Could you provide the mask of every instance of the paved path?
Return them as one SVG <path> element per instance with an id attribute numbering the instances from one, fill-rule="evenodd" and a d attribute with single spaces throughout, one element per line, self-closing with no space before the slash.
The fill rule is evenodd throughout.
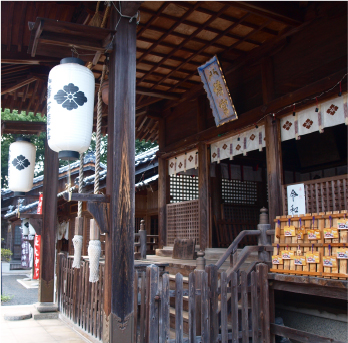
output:
<path id="1" fill-rule="evenodd" d="M 4 320 L 4 314 L 9 315 L 11 314 L 26 313 L 34 311 L 34 307 L 27 305 L 25 306 L 17 306 L 1 307 L 0 312 L 1 312 L 0 321 L 1 342 L 12 343 L 78 343 L 95 342 L 94 340 L 90 340 L 77 332 L 70 326 L 59 319 L 37 320 L 31 319 L 15 321 L 10 321 Z"/>
<path id="2" fill-rule="evenodd" d="M 29 277 L 26 275 L 6 275 L 2 274 L 2 295 L 8 295 L 13 296 L 12 299 L 6 302 L 2 302 L 0 306 L 26 305 L 31 305 L 38 302 L 38 288 L 28 289 L 18 282 L 17 279 L 24 279 Z"/>

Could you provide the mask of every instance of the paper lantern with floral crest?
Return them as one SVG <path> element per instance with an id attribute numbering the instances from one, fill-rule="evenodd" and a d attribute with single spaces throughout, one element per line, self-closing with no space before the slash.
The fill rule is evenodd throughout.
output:
<path id="1" fill-rule="evenodd" d="M 17 138 L 16 142 L 12 143 L 9 148 L 8 175 L 9 180 L 8 185 L 9 189 L 13 191 L 17 195 L 23 195 L 27 192 L 31 190 L 33 186 L 34 170 L 35 167 L 36 149 L 35 145 L 31 143 L 29 139 L 21 137 L 22 138 Z"/>
<path id="2" fill-rule="evenodd" d="M 67 58 L 61 60 L 61 64 L 54 67 L 49 73 L 47 101 L 47 136 L 49 147 L 54 151 L 59 152 L 58 157 L 62 159 L 67 159 L 71 160 L 79 158 L 79 153 L 85 152 L 88 148 L 91 141 L 93 122 L 95 81 L 93 73 L 89 69 L 84 66 L 84 62 L 80 59 L 71 57 Z"/>

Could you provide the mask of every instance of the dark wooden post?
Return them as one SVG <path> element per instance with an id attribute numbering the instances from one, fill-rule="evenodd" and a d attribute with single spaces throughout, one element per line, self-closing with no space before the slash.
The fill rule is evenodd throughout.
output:
<path id="1" fill-rule="evenodd" d="M 274 229 L 274 220 L 276 216 L 282 215 L 282 182 L 283 178 L 282 157 L 280 131 L 279 127 L 280 123 L 279 119 L 272 120 L 271 116 L 267 116 L 265 122 L 266 149 L 267 169 L 268 193 L 269 215 L 269 221 Z"/>
<path id="2" fill-rule="evenodd" d="M 199 178 L 199 226 L 200 246 L 200 250 L 205 251 L 209 244 L 209 197 L 208 186 L 209 179 L 208 156 L 208 151 L 206 143 L 199 143 L 198 146 L 199 166 L 198 170 Z"/>
<path id="3" fill-rule="evenodd" d="M 43 222 L 41 234 L 40 265 L 39 296 L 39 302 L 44 303 L 49 303 L 54 302 L 54 284 L 55 250 L 56 229 L 57 219 L 57 203 L 58 181 L 58 175 L 59 167 L 58 154 L 50 149 L 46 140 L 45 149 L 44 178 L 43 181 Z"/>
<path id="4" fill-rule="evenodd" d="M 169 203 L 169 185 L 168 166 L 168 162 L 166 159 L 158 158 L 158 172 L 159 176 L 158 181 L 158 223 L 159 245 L 159 249 L 163 248 L 166 244 L 167 235 L 166 226 L 166 204 Z M 165 119 L 161 118 L 159 121 L 159 151 L 165 148 Z"/>
<path id="5" fill-rule="evenodd" d="M 113 41 L 114 45 L 110 58 L 109 86 L 108 141 L 108 159 L 107 192 L 110 196 L 109 219 L 109 232 L 106 237 L 104 308 L 104 315 L 103 342 L 134 342 L 134 294 L 133 290 L 134 276 L 134 235 L 135 193 L 134 185 L 135 175 L 135 110 L 136 54 L 136 19 L 130 22 L 129 18 L 120 18 L 114 8 L 111 15 L 111 27 L 115 28 L 118 22 L 117 33 Z M 139 2 L 122 1 L 121 6 L 121 13 L 128 16 L 134 16 L 140 6 Z"/>
<path id="6" fill-rule="evenodd" d="M 282 215 L 282 182 L 283 178 L 282 157 L 280 130 L 280 123 L 279 119 L 272 120 L 271 116 L 267 116 L 265 122 L 266 149 L 267 169 L 268 195 L 269 221 L 274 229 L 273 221 L 277 215 Z M 274 99 L 274 88 L 273 67 L 272 58 L 266 58 L 261 65 L 263 92 L 263 101 L 265 105 Z"/>

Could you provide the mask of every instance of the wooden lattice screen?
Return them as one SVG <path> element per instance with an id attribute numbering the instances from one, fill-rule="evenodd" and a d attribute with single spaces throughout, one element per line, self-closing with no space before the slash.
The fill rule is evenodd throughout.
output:
<path id="1" fill-rule="evenodd" d="M 170 203 L 175 203 L 185 201 L 189 201 L 198 199 L 198 177 L 189 175 L 181 175 L 170 175 Z"/>
<path id="2" fill-rule="evenodd" d="M 302 182 L 305 186 L 306 206 L 306 213 L 315 213 L 333 211 L 339 211 L 348 209 L 348 200 L 347 181 L 348 175 L 338 176 L 320 179 Z M 283 185 L 283 214 L 288 215 L 287 206 L 287 185 Z"/>
<path id="3" fill-rule="evenodd" d="M 193 201 L 188 201 L 177 203 L 167 205 L 167 245 L 170 246 L 174 244 L 174 238 L 196 238 L 196 244 L 199 245 L 199 204 L 197 199 Z"/>
<path id="4" fill-rule="evenodd" d="M 248 181 L 232 180 L 222 179 L 222 198 L 225 203 L 238 204 L 243 205 L 256 205 L 258 201 L 258 183 L 254 181 Z"/>

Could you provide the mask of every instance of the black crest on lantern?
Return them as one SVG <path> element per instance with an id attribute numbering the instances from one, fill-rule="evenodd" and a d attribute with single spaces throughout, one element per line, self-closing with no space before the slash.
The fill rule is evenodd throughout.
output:
<path id="1" fill-rule="evenodd" d="M 62 104 L 62 107 L 65 108 L 70 111 L 84 105 L 87 101 L 87 99 L 84 93 L 85 92 L 79 91 L 78 87 L 71 83 L 67 84 L 69 85 L 63 87 L 63 90 L 59 90 L 55 96 L 54 97 L 58 104 Z"/>
<path id="2" fill-rule="evenodd" d="M 17 168 L 15 169 L 22 170 L 28 167 L 30 164 L 29 160 L 24 156 L 22 155 L 18 155 L 12 162 L 13 166 Z"/>

